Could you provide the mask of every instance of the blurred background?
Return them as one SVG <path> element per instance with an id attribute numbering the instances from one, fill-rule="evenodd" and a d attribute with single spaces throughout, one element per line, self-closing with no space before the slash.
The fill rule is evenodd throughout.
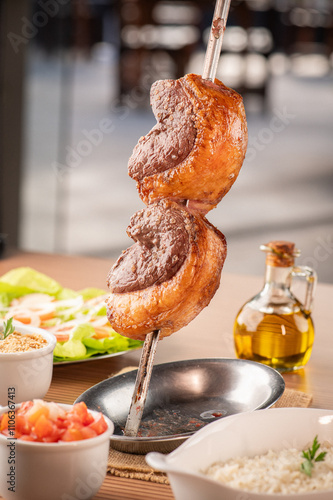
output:
<path id="1" fill-rule="evenodd" d="M 134 182 L 127 174 L 127 161 L 140 136 L 145 135 L 155 123 L 149 104 L 149 88 L 156 79 L 178 78 L 189 72 L 201 73 L 215 2 L 206 0 L 186 1 L 118 0 L 1 0 L 0 95 L 0 240 L 2 248 L 115 258 L 132 243 L 125 233 L 131 215 L 143 207 Z M 217 77 L 243 95 L 248 120 L 249 142 L 247 156 L 237 181 L 229 193 L 207 217 L 227 236 L 228 256 L 224 271 L 238 273 L 263 274 L 265 256 L 259 250 L 259 245 L 274 239 L 293 240 L 303 253 L 296 263 L 315 268 L 321 282 L 333 282 L 333 2 L 329 0 L 232 0 Z"/>

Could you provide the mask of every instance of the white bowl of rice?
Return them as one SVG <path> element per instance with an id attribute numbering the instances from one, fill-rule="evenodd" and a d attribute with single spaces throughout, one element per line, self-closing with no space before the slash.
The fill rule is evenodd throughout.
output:
<path id="1" fill-rule="evenodd" d="M 199 431 L 173 452 L 168 455 L 152 452 L 146 456 L 147 463 L 154 468 L 167 473 L 176 500 L 273 500 L 333 500 L 333 410 L 301 408 L 280 408 L 278 409 L 266 409 L 229 416 L 208 425 Z M 303 450 L 307 454 L 312 447 L 315 439 L 320 446 L 309 461 L 303 455 Z M 314 460 L 319 457 L 319 461 Z"/>

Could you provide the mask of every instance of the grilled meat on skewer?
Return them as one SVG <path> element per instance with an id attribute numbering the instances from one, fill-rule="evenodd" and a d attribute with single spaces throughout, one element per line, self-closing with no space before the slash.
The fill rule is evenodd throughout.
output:
<path id="1" fill-rule="evenodd" d="M 245 113 L 241 96 L 218 80 L 214 83 L 194 74 L 188 74 L 178 80 L 162 80 L 154 83 L 151 90 L 151 104 L 157 123 L 150 132 L 139 140 L 129 161 L 129 175 L 136 180 L 140 197 L 146 204 L 165 198 L 181 201 L 188 200 L 188 206 L 204 214 L 216 206 L 230 189 L 237 177 L 244 159 L 247 145 L 247 129 Z"/>
<path id="2" fill-rule="evenodd" d="M 133 216 L 127 232 L 136 242 L 122 254 L 108 275 L 108 283 L 111 293 L 106 302 L 109 322 L 116 331 L 124 336 L 143 340 L 148 332 L 160 329 L 160 338 L 170 335 L 189 323 L 203 308 L 207 306 L 218 288 L 222 269 L 226 255 L 226 241 L 223 235 L 202 216 L 171 200 L 165 199 L 150 205 Z"/>

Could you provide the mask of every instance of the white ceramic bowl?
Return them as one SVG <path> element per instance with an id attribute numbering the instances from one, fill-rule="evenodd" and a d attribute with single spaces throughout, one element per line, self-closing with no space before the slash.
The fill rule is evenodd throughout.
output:
<path id="1" fill-rule="evenodd" d="M 86 500 L 92 498 L 100 488 L 106 475 L 110 438 L 114 428 L 113 423 L 105 416 L 108 428 L 102 435 L 79 441 L 51 443 L 30 442 L 17 440 L 12 441 L 0 433 L 0 495 L 7 500 L 67 500 L 82 499 Z M 7 480 L 12 481 L 15 492 L 10 491 L 11 484 Z M 72 405 L 61 405 L 67 411 Z M 9 409 L 5 408 L 0 410 L 0 415 Z M 10 469 L 12 464 L 16 469 Z M 89 410 L 93 415 L 97 413 Z M 11 465 L 10 460 L 15 460 Z"/>
<path id="2" fill-rule="evenodd" d="M 17 322 L 13 322 L 16 331 L 26 334 L 39 334 L 47 340 L 47 346 L 30 351 L 11 353 L 0 353 L 0 406 L 7 406 L 10 402 L 15 404 L 33 399 L 42 399 L 49 389 L 52 377 L 53 369 L 53 351 L 56 344 L 56 340 L 55 336 L 42 329 L 23 325 Z"/>
<path id="3" fill-rule="evenodd" d="M 271 449 L 275 451 L 293 447 L 302 450 L 318 435 L 319 442 L 328 441 L 333 445 L 333 411 L 329 410 L 294 408 L 282 408 L 278 409 L 268 409 L 234 415 L 225 418 L 208 425 L 190 438 L 176 450 L 167 456 L 157 453 L 151 453 L 146 456 L 146 460 L 149 465 L 159 470 L 167 472 L 176 500 L 306 500 L 333 500 L 333 490 L 323 492 L 288 494 L 258 494 L 232 488 L 205 476 L 201 471 L 218 461 L 223 461 L 240 456 L 253 456 L 264 453 Z"/>

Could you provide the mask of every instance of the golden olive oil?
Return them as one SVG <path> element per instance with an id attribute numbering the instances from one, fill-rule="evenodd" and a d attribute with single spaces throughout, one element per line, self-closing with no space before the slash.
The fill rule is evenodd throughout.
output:
<path id="1" fill-rule="evenodd" d="M 238 358 L 256 361 L 270 366 L 281 372 L 295 370 L 305 366 L 310 358 L 314 341 L 314 327 L 310 314 L 316 277 L 316 272 L 307 267 L 294 266 L 294 257 L 299 255 L 299 250 L 294 249 L 294 243 L 282 241 L 274 241 L 259 247 L 266 252 L 266 270 L 263 288 L 258 294 L 244 304 L 237 315 L 235 320 L 233 333 L 236 354 Z M 292 294 L 291 287 L 293 277 L 306 279 L 306 291 L 304 305 Z"/>
<path id="2" fill-rule="evenodd" d="M 314 340 L 314 329 L 311 317 L 307 317 L 302 311 L 295 312 L 288 314 L 271 314 L 256 312 L 256 316 L 259 321 L 254 330 L 251 324 L 251 318 L 253 318 L 253 311 L 248 311 L 248 315 L 244 310 L 237 316 L 234 327 L 234 337 L 236 354 L 238 358 L 253 360 L 270 366 L 280 371 L 288 371 L 303 367 L 308 361 L 310 357 Z M 247 322 L 246 316 L 248 316 L 249 322 Z"/>

